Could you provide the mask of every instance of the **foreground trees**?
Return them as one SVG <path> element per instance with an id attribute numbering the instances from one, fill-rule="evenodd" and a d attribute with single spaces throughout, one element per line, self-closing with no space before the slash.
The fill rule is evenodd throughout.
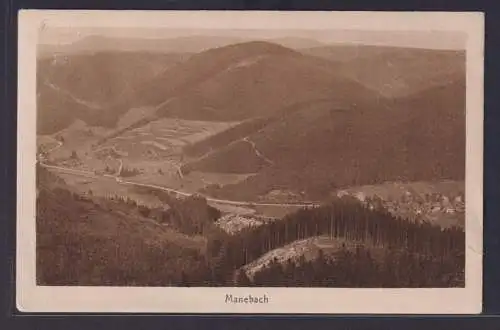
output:
<path id="1" fill-rule="evenodd" d="M 297 262 L 289 262 L 284 265 L 274 262 L 270 264 L 255 275 L 254 279 L 250 282 L 239 281 L 237 286 L 265 286 L 318 287 L 356 287 L 375 288 L 379 287 L 394 288 L 429 287 L 464 287 L 464 274 L 459 270 L 464 268 L 464 258 L 460 255 L 448 258 L 439 258 L 397 251 L 389 251 L 383 258 L 378 260 L 372 257 L 368 248 L 358 248 L 354 253 L 344 248 L 333 258 L 320 255 L 308 262 L 303 257 Z"/>
<path id="2" fill-rule="evenodd" d="M 267 223 L 259 227 L 249 228 L 233 236 L 222 231 L 214 224 L 221 212 L 209 206 L 203 197 L 194 196 L 180 201 L 168 195 L 159 196 L 169 207 L 165 209 L 151 209 L 134 201 L 115 196 L 106 200 L 94 196 L 83 197 L 61 186 L 44 189 L 42 181 L 37 202 L 37 277 L 40 285 L 87 285 L 208 286 L 307 286 L 344 287 L 436 287 L 463 286 L 465 255 L 465 232 L 459 228 L 442 229 L 438 226 L 427 223 L 412 223 L 393 216 L 381 208 L 372 210 L 349 198 L 336 199 L 323 206 L 301 210 L 280 220 Z M 322 235 L 347 243 L 332 253 L 320 253 L 313 259 L 298 256 L 282 263 L 275 259 L 252 277 L 241 268 L 272 250 L 296 241 Z M 203 248 L 195 247 L 193 237 L 203 237 Z M 36 179 L 43 181 L 48 174 L 42 172 Z"/>

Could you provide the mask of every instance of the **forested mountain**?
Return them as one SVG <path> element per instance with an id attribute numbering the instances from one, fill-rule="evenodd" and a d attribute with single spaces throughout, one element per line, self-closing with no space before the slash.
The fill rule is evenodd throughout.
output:
<path id="1" fill-rule="evenodd" d="M 326 98 L 334 99 L 336 103 L 347 107 L 353 104 L 370 104 L 376 102 L 379 98 L 378 94 L 339 74 L 338 68 L 331 62 L 311 56 L 304 55 L 288 48 L 267 42 L 249 42 L 212 49 L 196 54 L 149 79 L 131 78 L 120 75 L 109 75 L 110 79 L 117 82 L 116 87 L 120 93 L 103 88 L 103 95 L 96 96 L 109 100 L 99 113 L 93 112 L 93 120 L 103 125 L 114 125 L 125 112 L 132 108 L 147 106 L 156 108 L 160 116 L 175 117 L 187 119 L 228 121 L 249 119 L 279 111 L 294 104 Z M 77 84 L 77 88 L 84 88 L 84 94 L 90 94 L 86 89 L 95 87 L 91 78 L 75 82 L 71 82 L 71 73 L 65 85 Z M 43 104 L 39 104 L 40 113 L 46 122 L 52 119 L 45 114 Z M 132 87 L 125 90 L 120 88 L 121 84 L 132 81 Z M 47 73 L 41 73 L 39 77 L 46 77 Z M 59 112 L 67 111 L 58 107 Z M 102 77 L 101 72 L 95 78 Z"/>
<path id="2" fill-rule="evenodd" d="M 205 155 L 210 152 L 226 146 L 232 142 L 240 140 L 249 135 L 253 134 L 268 125 L 272 122 L 278 120 L 279 116 L 272 115 L 274 116 L 260 117 L 247 120 L 239 124 L 220 133 L 211 136 L 206 139 L 185 146 L 183 151 L 187 156 L 196 158 Z"/>
<path id="3" fill-rule="evenodd" d="M 335 66 L 330 62 L 301 54 L 295 51 L 275 44 L 264 42 L 249 42 L 209 50 L 192 56 L 185 62 L 172 68 L 143 86 L 143 88 L 114 109 L 120 113 L 120 108 L 132 105 L 143 105 L 158 106 L 158 112 L 164 116 L 201 120 L 242 120 L 272 113 L 297 103 L 328 97 L 334 99 L 340 104 L 347 106 L 354 103 L 365 104 L 377 101 L 377 94 L 338 74 Z"/>
<path id="4" fill-rule="evenodd" d="M 448 83 L 458 79 L 465 79 L 465 51 L 459 50 L 442 50 L 377 46 L 351 45 L 333 45 L 302 50 L 304 53 L 328 59 L 341 64 L 341 73 L 370 88 L 376 90 L 386 97 L 404 97 L 430 88 Z"/>
<path id="5" fill-rule="evenodd" d="M 358 44 L 337 44 L 333 45 L 324 45 L 299 50 L 305 54 L 311 55 L 341 63 L 347 63 L 351 61 L 378 56 L 386 53 L 391 50 L 398 50 L 398 48 L 383 46 L 377 46 Z M 407 49 L 411 52 L 418 51 L 418 49 Z M 402 48 L 402 50 L 407 50 L 406 48 Z"/>
<path id="6" fill-rule="evenodd" d="M 84 103 L 79 102 L 70 95 L 40 81 L 37 86 L 37 134 L 52 134 L 68 127 L 77 119 L 85 120 L 86 122 L 93 123 L 92 118 L 97 118 L 93 114 L 100 110 L 92 108 Z M 63 109 L 71 109 L 71 111 L 67 111 Z"/>
<path id="7" fill-rule="evenodd" d="M 436 87 L 406 98 L 388 102 L 383 106 L 374 108 L 364 107 L 354 107 L 347 109 L 333 106 L 330 102 L 315 103 L 288 114 L 249 134 L 245 143 L 240 136 L 238 142 L 226 140 L 227 145 L 190 164 L 184 166 L 185 171 L 197 170 L 210 172 L 259 173 L 238 184 L 226 186 L 216 191 L 208 191 L 219 196 L 229 196 L 243 200 L 254 199 L 267 193 L 272 188 L 307 192 L 311 197 L 320 198 L 333 189 L 347 186 L 380 183 L 387 181 L 430 181 L 448 179 L 463 180 L 465 175 L 465 81 L 457 81 L 452 84 Z M 256 157 L 261 157 L 261 162 L 255 163 Z M 255 164 L 252 169 L 247 169 L 251 164 Z"/>
<path id="8" fill-rule="evenodd" d="M 37 77 L 39 120 L 39 130 L 51 133 L 78 118 L 95 125 L 114 126 L 121 116 L 132 108 L 147 106 L 158 108 L 158 115 L 200 120 L 241 120 L 270 115 L 300 104 L 329 98 L 334 106 L 348 109 L 363 106 L 373 108 L 387 100 L 380 94 L 390 97 L 414 94 L 421 91 L 455 81 L 464 80 L 464 52 L 425 50 L 368 46 L 329 46 L 330 56 L 313 56 L 319 49 L 310 49 L 301 53 L 274 43 L 256 41 L 230 45 L 207 50 L 191 56 L 178 53 L 117 52 L 109 51 L 85 54 L 57 55 L 39 60 Z M 331 62 L 320 57 L 334 58 Z"/>
<path id="9" fill-rule="evenodd" d="M 185 55 L 176 53 L 166 54 L 152 54 L 145 52 L 125 52 L 110 51 L 85 54 L 58 55 L 37 59 L 37 91 L 38 129 L 41 133 L 52 133 L 72 124 L 75 119 L 85 120 L 88 124 L 99 125 L 108 107 L 135 90 L 141 85 L 167 69 L 174 64 L 185 59 Z"/>
<path id="10" fill-rule="evenodd" d="M 66 90 L 78 98 L 104 106 L 131 91 L 137 86 L 152 78 L 174 64 L 183 60 L 186 56 L 180 53 L 158 54 L 153 54 L 145 52 L 136 52 L 103 51 L 89 54 L 75 54 L 70 56 L 56 55 L 38 61 L 37 72 L 39 83 L 48 82 Z"/>

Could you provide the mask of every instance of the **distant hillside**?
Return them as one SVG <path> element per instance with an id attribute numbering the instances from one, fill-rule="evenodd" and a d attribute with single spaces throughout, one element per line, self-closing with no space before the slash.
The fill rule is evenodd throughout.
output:
<path id="1" fill-rule="evenodd" d="M 88 106 L 79 102 L 69 95 L 56 89 L 49 85 L 42 83 L 38 83 L 37 90 L 37 134 L 52 134 L 65 128 L 72 124 L 75 120 L 79 118 L 89 123 L 91 123 L 98 117 L 93 115 L 98 110 L 94 110 Z"/>
<path id="2" fill-rule="evenodd" d="M 342 63 L 341 72 L 367 87 L 378 91 L 386 97 L 399 97 L 408 95 L 436 86 L 448 83 L 465 76 L 465 51 L 421 49 L 415 48 L 404 48 L 377 46 L 349 45 L 336 45 L 332 46 L 317 47 L 301 51 L 306 54 L 312 55 Z"/>
<path id="3" fill-rule="evenodd" d="M 52 133 L 56 130 L 63 128 L 78 118 L 87 121 L 102 121 L 102 110 L 133 91 L 140 85 L 162 72 L 172 65 L 184 59 L 183 54 L 159 54 L 137 53 L 102 52 L 93 54 L 79 55 L 56 55 L 37 61 L 38 127 L 41 132 Z"/>
<path id="4" fill-rule="evenodd" d="M 355 103 L 371 103 L 378 99 L 377 94 L 339 74 L 337 68 L 331 62 L 304 55 L 290 49 L 267 42 L 250 42 L 210 50 L 193 56 L 181 64 L 173 67 L 144 85 L 142 89 L 112 109 L 113 113 L 120 113 L 129 106 L 157 106 L 160 115 L 188 119 L 229 121 L 246 119 L 266 115 L 296 103 L 325 97 L 336 98 L 339 104 L 348 105 Z"/>
<path id="5" fill-rule="evenodd" d="M 321 42 L 314 39 L 299 37 L 283 37 L 279 38 L 274 38 L 264 39 L 266 41 L 274 43 L 290 48 L 298 50 L 324 46 L 325 44 Z"/>
<path id="6" fill-rule="evenodd" d="M 38 48 L 38 55 L 44 57 L 55 53 L 69 55 L 111 51 L 116 52 L 144 52 L 160 54 L 177 53 L 195 53 L 216 47 L 225 46 L 230 44 L 245 41 L 240 38 L 228 37 L 222 37 L 196 36 L 172 38 L 161 38 L 157 37 L 147 38 L 120 38 L 96 35 L 83 38 L 71 44 L 55 45 L 40 44 Z"/>
<path id="7" fill-rule="evenodd" d="M 390 50 L 397 50 L 398 48 L 383 46 L 377 46 L 357 44 L 335 44 L 331 45 L 323 45 L 314 47 L 306 48 L 300 50 L 303 54 L 311 55 L 337 62 L 348 62 L 354 60 L 376 56 L 386 53 Z M 408 50 L 405 48 L 400 48 L 403 50 Z M 414 49 L 409 49 L 409 51 L 414 51 Z"/>
<path id="8" fill-rule="evenodd" d="M 138 52 L 161 53 L 165 54 L 170 53 L 198 53 L 212 48 L 223 47 L 232 44 L 247 42 L 253 39 L 249 37 L 195 35 L 189 36 L 170 38 L 161 37 L 141 38 L 124 38 L 110 37 L 99 35 L 93 35 L 81 39 L 75 42 L 68 44 L 38 44 L 38 55 L 42 57 L 46 57 L 58 54 L 69 55 L 108 51 L 127 52 Z M 281 38 L 266 38 L 261 40 L 272 42 L 287 47 L 296 49 L 319 47 L 325 44 L 312 39 L 296 37 L 283 37 Z"/>
<path id="9" fill-rule="evenodd" d="M 49 58 L 39 60 L 37 66 L 37 73 L 41 81 L 47 81 L 68 91 L 79 98 L 103 105 L 109 104 L 117 98 L 133 90 L 135 85 L 138 85 L 162 72 L 172 65 L 183 60 L 184 54 L 152 54 L 144 52 L 125 53 L 114 51 L 72 56 L 55 55 Z"/>
<path id="10" fill-rule="evenodd" d="M 376 93 L 341 75 L 335 65 L 329 61 L 302 54 L 285 47 L 266 42 L 247 42 L 213 49 L 194 55 L 180 62 L 177 56 L 123 54 L 109 55 L 96 54 L 77 57 L 68 57 L 69 65 L 64 57 L 56 57 L 63 62 L 56 64 L 52 61 L 43 60 L 39 70 L 39 89 L 50 78 L 50 83 L 62 89 L 60 97 L 64 99 L 68 96 L 87 107 L 96 104 L 103 111 L 92 113 L 90 121 L 113 127 L 128 110 L 146 106 L 155 108 L 160 116 L 175 117 L 187 119 L 227 121 L 241 120 L 268 115 L 281 109 L 299 103 L 322 98 L 335 98 L 339 105 L 368 104 L 377 101 L 379 97 Z M 66 123 L 66 119 L 52 118 L 60 112 L 65 112 L 67 107 L 53 105 L 62 102 L 56 99 L 57 93 L 42 97 L 39 105 L 40 117 L 46 117 L 45 113 L 52 114 L 41 121 Z M 86 120 L 88 111 L 81 110 L 79 105 L 78 112 L 59 116 Z M 44 132 L 52 130 L 41 125 Z"/>
<path id="11" fill-rule="evenodd" d="M 130 109 L 147 107 L 160 116 L 212 121 L 242 121 L 255 118 L 274 116 L 281 111 L 320 100 L 328 99 L 332 108 L 339 109 L 369 109 L 382 107 L 387 103 L 386 98 L 403 98 L 434 87 L 465 79 L 464 54 L 459 52 L 368 46 L 344 46 L 325 48 L 334 53 L 338 51 L 341 61 L 327 59 L 302 53 L 270 42 L 254 41 L 214 48 L 191 56 L 179 54 L 158 54 L 118 52 L 68 56 L 57 55 L 51 59 L 39 60 L 38 86 L 39 132 L 52 133 L 79 119 L 95 125 L 114 127 Z M 311 53 L 320 48 L 311 48 L 305 53 Z"/>
<path id="12" fill-rule="evenodd" d="M 314 104 L 289 114 L 248 137 L 255 145 L 259 153 L 272 161 L 256 175 L 238 184 L 225 186 L 207 193 L 241 199 L 254 199 L 274 189 L 284 189 L 300 192 L 305 191 L 310 197 L 322 198 L 334 188 L 391 181 L 405 181 L 453 179 L 463 180 L 465 175 L 465 81 L 458 81 L 452 84 L 433 88 L 409 97 L 389 102 L 382 106 L 341 109 L 326 103 Z M 184 168 L 214 172 L 215 163 L 226 171 L 236 172 L 237 168 L 227 170 L 231 163 L 224 160 L 235 152 L 232 144 L 210 154 L 207 159 L 188 165 Z M 242 158 L 239 163 L 246 163 Z"/>

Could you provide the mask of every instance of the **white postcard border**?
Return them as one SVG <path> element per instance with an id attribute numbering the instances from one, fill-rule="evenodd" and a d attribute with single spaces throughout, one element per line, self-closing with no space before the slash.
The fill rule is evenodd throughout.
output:
<path id="1" fill-rule="evenodd" d="M 18 310 L 25 312 L 150 313 L 267 313 L 416 314 L 480 314 L 482 307 L 483 132 L 483 71 L 484 17 L 483 13 L 408 12 L 404 13 L 378 12 L 264 12 L 197 11 L 187 12 L 131 11 L 82 11 L 24 10 L 19 12 L 18 115 L 17 235 L 16 300 Z M 36 126 L 36 49 L 38 30 L 43 24 L 66 26 L 120 26 L 190 28 L 250 28 L 289 29 L 298 28 L 321 29 L 367 29 L 383 31 L 462 31 L 467 33 L 467 107 L 466 200 L 466 287 L 443 289 L 363 289 L 309 288 L 212 288 L 60 287 L 37 286 L 35 280 L 35 202 Z M 269 302 L 264 304 L 230 304 L 225 302 L 226 293 L 241 296 L 250 294 L 254 296 L 267 295 Z"/>

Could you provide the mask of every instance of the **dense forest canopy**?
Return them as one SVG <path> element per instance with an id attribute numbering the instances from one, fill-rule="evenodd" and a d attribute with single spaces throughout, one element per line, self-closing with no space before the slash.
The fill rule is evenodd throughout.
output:
<path id="1" fill-rule="evenodd" d="M 152 209 L 128 199 L 116 196 L 108 199 L 77 195 L 62 183 L 56 187 L 42 183 L 37 200 L 37 279 L 40 284 L 59 285 L 77 285 L 230 286 L 342 286 L 365 287 L 393 286 L 410 287 L 432 287 L 463 286 L 465 233 L 459 228 L 444 229 L 427 223 L 413 223 L 395 217 L 382 209 L 371 210 L 353 198 L 338 198 L 320 207 L 300 210 L 279 220 L 243 230 L 235 235 L 226 234 L 215 225 L 220 212 L 209 206 L 202 196 L 193 196 L 180 201 L 167 194 L 158 193 L 169 208 Z M 270 263 L 252 278 L 247 277 L 243 267 L 270 251 L 297 240 L 321 235 L 358 242 L 356 249 L 345 247 L 330 255 L 321 254 L 313 260 L 291 260 L 284 264 Z M 43 182 L 51 174 L 39 167 L 38 176 Z M 384 252 L 371 255 L 374 248 Z"/>

